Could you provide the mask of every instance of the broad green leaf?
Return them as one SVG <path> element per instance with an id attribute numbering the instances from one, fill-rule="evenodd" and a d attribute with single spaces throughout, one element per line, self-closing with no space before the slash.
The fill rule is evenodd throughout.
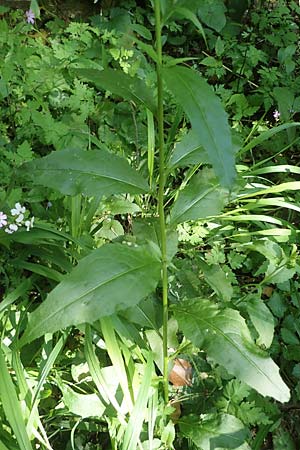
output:
<path id="1" fill-rule="evenodd" d="M 185 188 L 181 191 L 171 210 L 171 215 L 170 220 L 172 225 L 180 223 L 185 221 L 201 219 L 219 214 L 224 206 L 228 197 L 228 192 L 220 186 L 212 171 L 208 169 L 205 169 L 193 176 L 193 177 Z"/>
<path id="2" fill-rule="evenodd" d="M 147 184 L 143 177 L 131 167 L 126 160 L 118 156 L 102 150 L 85 151 L 83 150 L 67 149 L 60 151 L 55 151 L 45 157 L 33 161 L 24 165 L 22 169 L 31 174 L 35 184 L 46 186 L 57 190 L 66 195 L 76 195 L 81 193 L 91 196 L 108 196 L 112 194 L 123 193 L 145 193 L 147 190 Z"/>
<path id="3" fill-rule="evenodd" d="M 209 450 L 236 449 L 245 443 L 246 439 L 250 437 L 249 432 L 241 421 L 232 415 L 226 414 L 204 414 L 200 416 L 191 415 L 180 418 L 179 423 L 180 432 L 194 443 L 196 447 L 202 450 Z M 251 449 L 248 445 L 245 449 Z"/>
<path id="4" fill-rule="evenodd" d="M 246 297 L 245 302 L 245 306 L 251 320 L 259 336 L 257 342 L 259 345 L 263 345 L 268 349 L 271 345 L 273 340 L 274 332 L 274 319 L 272 313 L 261 298 L 254 294 Z"/>
<path id="5" fill-rule="evenodd" d="M 151 245 L 131 246 L 124 244 L 107 244 L 95 250 L 80 261 L 70 274 L 66 275 L 61 283 L 48 295 L 46 299 L 29 317 L 29 323 L 20 344 L 24 344 L 48 332 L 54 332 L 72 325 L 76 325 L 87 322 L 91 323 L 100 318 L 135 305 L 155 289 L 160 276 L 160 258 L 158 248 Z"/>
<path id="6" fill-rule="evenodd" d="M 156 109 L 155 98 L 153 94 L 153 89 L 147 86 L 144 81 L 138 78 L 129 76 L 121 70 L 116 70 L 108 68 L 101 71 L 94 69 L 78 69 L 73 71 L 79 76 L 93 83 L 97 88 L 106 90 L 129 101 L 133 101 L 134 103 L 143 104 L 155 115 Z"/>
<path id="7" fill-rule="evenodd" d="M 226 23 L 226 18 L 225 14 L 226 8 L 223 0 L 199 0 L 198 5 L 199 9 L 198 10 L 198 14 L 202 22 L 203 22 L 210 27 L 219 32 L 223 29 Z"/>
<path id="8" fill-rule="evenodd" d="M 194 299 L 185 301 L 174 307 L 175 317 L 178 321 L 179 327 L 187 338 L 194 344 L 206 352 L 210 358 L 219 364 L 223 365 L 229 372 L 265 396 L 270 396 L 282 402 L 288 401 L 290 396 L 288 388 L 279 375 L 279 369 L 269 356 L 254 344 L 245 321 L 238 311 L 227 308 L 223 310 L 219 310 L 217 306 L 208 300 L 204 299 Z"/>
<path id="9" fill-rule="evenodd" d="M 0 347 L 0 372 L 1 376 L 0 391 L 0 397 L 2 406 L 6 417 L 16 437 L 20 450 L 33 450 L 31 445 L 27 434 L 23 416 L 20 403 L 16 393 L 15 387 L 12 381 L 3 353 L 2 349 Z"/>
<path id="10" fill-rule="evenodd" d="M 59 386 L 63 394 L 63 401 L 64 405 L 68 408 L 70 412 L 83 418 L 94 417 L 101 418 L 105 410 L 105 405 L 102 403 L 97 394 L 81 394 L 76 392 L 65 384 L 59 382 Z"/>
<path id="11" fill-rule="evenodd" d="M 212 165 L 216 174 L 219 178 L 222 185 L 230 188 L 233 184 L 236 176 L 234 151 L 231 136 L 230 128 L 228 123 L 226 114 L 220 100 L 214 93 L 212 89 L 203 78 L 200 77 L 198 73 L 193 70 L 188 68 L 176 66 L 164 69 L 163 74 L 165 80 L 168 88 L 183 108 L 190 120 L 194 130 L 198 135 L 199 139 L 198 144 L 201 144 L 206 151 L 209 161 Z"/>
<path id="12" fill-rule="evenodd" d="M 176 143 L 174 150 L 169 163 L 170 167 L 184 166 L 197 164 L 202 163 L 209 163 L 208 157 L 204 149 L 201 144 L 201 139 L 196 131 L 192 129 L 184 136 L 180 142 Z"/>

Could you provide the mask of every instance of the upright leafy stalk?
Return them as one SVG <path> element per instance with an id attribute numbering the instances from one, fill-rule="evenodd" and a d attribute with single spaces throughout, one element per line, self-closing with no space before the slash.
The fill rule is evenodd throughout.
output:
<path id="1" fill-rule="evenodd" d="M 159 149 L 159 180 L 158 203 L 161 242 L 162 264 L 162 278 L 163 300 L 163 360 L 164 394 L 165 402 L 168 402 L 168 347 L 167 343 L 168 319 L 168 291 L 167 268 L 166 230 L 165 223 L 164 200 L 165 178 L 164 125 L 163 96 L 162 69 L 162 53 L 161 30 L 160 0 L 155 0 L 155 13 L 156 35 L 156 42 L 157 62 L 156 66 L 157 78 L 157 117 L 158 127 Z"/>

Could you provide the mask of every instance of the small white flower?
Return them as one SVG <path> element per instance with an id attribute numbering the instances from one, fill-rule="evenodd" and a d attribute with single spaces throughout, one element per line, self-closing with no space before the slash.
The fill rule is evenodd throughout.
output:
<path id="1" fill-rule="evenodd" d="M 30 220 L 26 220 L 25 223 L 26 231 L 30 231 L 30 230 L 33 226 L 34 221 L 34 217 L 33 216 Z"/>
<path id="2" fill-rule="evenodd" d="M 18 224 L 20 224 L 24 219 L 24 214 L 21 214 L 15 219 Z"/>
<path id="3" fill-rule="evenodd" d="M 21 206 L 21 205 L 19 202 L 15 204 L 15 208 L 11 209 L 11 214 L 14 216 L 18 215 L 19 216 L 24 215 L 24 214 L 26 210 L 26 208 Z"/>
<path id="4" fill-rule="evenodd" d="M 7 234 L 12 234 L 14 232 L 18 230 L 18 226 L 15 224 L 10 224 L 8 228 L 5 229 L 5 232 L 9 233 Z"/>

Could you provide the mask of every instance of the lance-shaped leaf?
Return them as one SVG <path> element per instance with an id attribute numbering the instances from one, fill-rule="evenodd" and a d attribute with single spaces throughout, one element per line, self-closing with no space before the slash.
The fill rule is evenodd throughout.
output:
<path id="1" fill-rule="evenodd" d="M 75 73 L 82 78 L 91 82 L 99 89 L 102 89 L 110 92 L 125 99 L 140 104 L 144 104 L 154 115 L 156 111 L 156 104 L 152 89 L 146 85 L 144 81 L 136 77 L 132 77 L 126 74 L 121 70 L 116 70 L 108 68 L 102 71 L 94 69 L 79 69 L 75 70 Z"/>
<path id="2" fill-rule="evenodd" d="M 193 177 L 188 184 L 180 193 L 171 210 L 171 224 L 173 225 L 190 220 L 195 220 L 219 214 L 222 210 L 228 197 L 228 193 L 224 188 L 220 187 L 216 178 L 211 170 L 205 169 L 193 176 Z"/>
<path id="3" fill-rule="evenodd" d="M 193 344 L 206 351 L 209 357 L 219 364 L 223 365 L 228 371 L 242 381 L 246 383 L 263 395 L 272 397 L 279 401 L 284 402 L 288 401 L 290 396 L 288 388 L 281 378 L 279 373 L 279 369 L 270 357 L 263 351 L 255 346 L 245 321 L 238 311 L 229 308 L 219 311 L 218 306 L 206 299 L 193 299 L 184 302 L 174 307 L 175 315 L 181 329 L 186 337 L 191 340 Z"/>
<path id="4" fill-rule="evenodd" d="M 46 186 L 57 190 L 66 195 L 76 195 L 81 193 L 91 196 L 103 195 L 108 196 L 112 194 L 123 193 L 144 193 L 148 189 L 147 184 L 143 177 L 129 165 L 125 159 L 103 150 L 86 151 L 78 149 L 68 149 L 60 151 L 55 151 L 45 157 L 30 162 L 22 166 L 22 171 L 27 171 L 32 177 L 35 184 Z"/>
<path id="5" fill-rule="evenodd" d="M 200 142 L 207 154 L 209 161 L 212 165 L 222 185 L 230 188 L 234 182 L 236 174 L 235 165 L 234 151 L 231 138 L 230 128 L 228 123 L 226 114 L 220 100 L 214 93 L 206 81 L 199 76 L 194 70 L 188 68 L 176 66 L 164 69 L 163 74 L 165 80 L 168 88 L 173 94 L 186 113 L 190 120 L 194 131 L 198 133 Z"/>
<path id="6" fill-rule="evenodd" d="M 113 314 L 119 311 L 135 305 L 142 299 L 154 290 L 160 277 L 160 259 L 158 247 L 150 244 L 135 247 L 122 244 L 107 244 L 95 250 L 89 255 L 81 260 L 78 265 L 70 274 L 65 276 L 63 281 L 48 295 L 46 299 L 29 317 L 29 323 L 20 344 L 28 342 L 48 332 L 52 333 L 56 331 L 72 325 L 76 325 L 87 322 L 92 323 L 99 318 Z"/>

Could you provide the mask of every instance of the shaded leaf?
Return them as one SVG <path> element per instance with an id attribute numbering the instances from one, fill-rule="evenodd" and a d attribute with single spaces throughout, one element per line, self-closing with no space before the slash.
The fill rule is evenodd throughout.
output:
<path id="1" fill-rule="evenodd" d="M 219 414 L 204 414 L 199 417 L 195 415 L 191 415 L 183 417 L 179 420 L 179 424 L 180 432 L 186 437 L 192 440 L 192 441 L 200 450 L 207 450 L 236 449 L 242 445 L 249 436 L 249 432 L 241 421 L 232 415 L 226 414 Z M 250 450 L 250 447 L 246 446 L 245 450 L 248 448 Z"/>
<path id="2" fill-rule="evenodd" d="M 97 88 L 112 92 L 114 94 L 123 98 L 140 104 L 144 104 L 151 112 L 155 114 L 156 108 L 155 98 L 153 94 L 153 89 L 147 86 L 144 81 L 138 78 L 127 75 L 121 70 L 117 70 L 108 68 L 101 71 L 94 69 L 78 69 L 74 72 L 81 77 L 93 83 Z"/>
<path id="3" fill-rule="evenodd" d="M 191 340 L 193 344 L 199 347 L 207 352 L 208 356 L 226 368 L 228 372 L 234 375 L 240 380 L 246 383 L 264 396 L 268 395 L 282 402 L 289 401 L 289 389 L 282 380 L 279 374 L 279 369 L 269 356 L 257 347 L 253 342 L 245 321 L 238 311 L 227 308 L 223 310 L 219 310 L 216 305 L 205 299 L 195 299 L 186 301 L 181 304 L 174 307 L 175 315 L 181 329 L 186 337 Z"/>
<path id="4" fill-rule="evenodd" d="M 261 144 L 263 142 L 269 139 L 276 134 L 284 130 L 287 130 L 294 127 L 298 127 L 300 126 L 300 122 L 289 122 L 291 123 L 286 123 L 272 128 L 268 130 L 263 132 L 258 136 L 253 139 L 240 150 L 240 154 L 242 154 Z"/>
<path id="5" fill-rule="evenodd" d="M 171 215 L 170 220 L 172 225 L 190 220 L 194 220 L 206 218 L 220 213 L 225 204 L 228 193 L 224 188 L 220 187 L 212 171 L 207 169 L 205 169 L 193 176 L 193 177 L 185 188 L 180 193 L 171 210 Z"/>
<path id="6" fill-rule="evenodd" d="M 197 164 L 202 163 L 209 163 L 208 157 L 204 149 L 201 144 L 201 139 L 198 134 L 195 130 L 191 129 L 182 139 L 180 142 L 176 143 L 174 150 L 169 163 L 170 167 L 184 166 Z"/>
<path id="7" fill-rule="evenodd" d="M 245 299 L 246 304 L 246 308 L 250 318 L 255 328 L 259 335 L 257 342 L 259 345 L 263 345 L 267 348 L 270 347 L 273 340 L 274 332 L 274 319 L 272 314 L 261 298 L 255 295 L 251 295 Z"/>
<path id="8" fill-rule="evenodd" d="M 29 324 L 21 341 L 22 345 L 48 332 L 53 332 L 69 326 L 87 322 L 92 323 L 99 318 L 113 314 L 136 304 L 155 288 L 160 276 L 160 260 L 157 247 L 153 247 L 149 245 L 132 247 L 120 244 L 107 244 L 96 250 L 80 261 L 70 274 L 66 275 L 61 283 L 48 295 L 46 299 L 29 317 Z"/>
<path id="9" fill-rule="evenodd" d="M 226 114 L 220 100 L 214 93 L 206 81 L 199 76 L 198 73 L 191 69 L 183 67 L 176 66 L 164 69 L 163 74 L 168 88 L 173 94 L 186 113 L 190 120 L 194 131 L 198 133 L 199 141 L 207 153 L 208 158 L 220 180 L 221 184 L 227 187 L 231 187 L 236 177 L 234 151 L 231 138 L 231 134 Z"/>
<path id="10" fill-rule="evenodd" d="M 220 32 L 224 27 L 226 23 L 226 18 L 225 13 L 226 9 L 223 0 L 199 0 L 198 5 L 199 6 L 198 13 L 199 16 L 204 23 L 218 32 Z"/>
<path id="11" fill-rule="evenodd" d="M 219 298 L 221 298 L 225 301 L 230 301 L 232 297 L 233 293 L 233 288 L 230 281 L 223 270 L 222 270 L 220 266 L 216 264 L 212 265 L 208 265 L 203 261 L 198 261 L 199 266 L 205 277 L 205 280 L 212 288 L 215 291 Z"/>
<path id="12" fill-rule="evenodd" d="M 57 190 L 66 195 L 73 195 L 82 194 L 93 196 L 108 196 L 112 194 L 123 193 L 143 193 L 147 191 L 147 184 L 143 177 L 131 167 L 126 160 L 118 156 L 103 150 L 86 151 L 77 149 L 68 149 L 60 151 L 55 151 L 45 157 L 32 161 L 21 168 L 31 174 L 35 184 L 46 186 Z"/>

